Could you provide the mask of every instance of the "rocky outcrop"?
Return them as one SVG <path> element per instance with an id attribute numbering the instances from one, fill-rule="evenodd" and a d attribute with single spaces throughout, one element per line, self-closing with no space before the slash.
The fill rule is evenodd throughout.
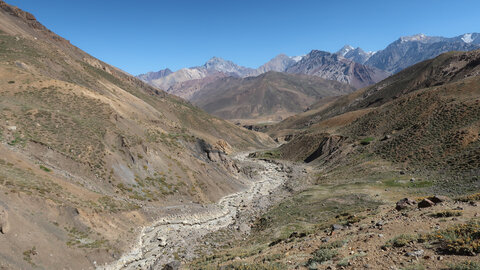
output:
<path id="1" fill-rule="evenodd" d="M 8 218 L 8 215 L 7 210 L 0 206 L 0 233 L 5 234 L 9 232 L 10 228 L 10 226 Z"/>
<path id="2" fill-rule="evenodd" d="M 435 203 L 428 199 L 423 199 L 422 201 L 418 203 L 418 207 L 420 208 L 424 208 L 431 207 L 435 205 Z"/>
<path id="3" fill-rule="evenodd" d="M 416 205 L 416 201 L 413 200 L 408 198 L 406 198 L 399 200 L 396 204 L 396 210 L 401 211 L 401 210 L 409 208 L 415 205 Z"/>
<path id="4" fill-rule="evenodd" d="M 317 149 L 310 155 L 304 160 L 304 162 L 309 163 L 321 157 L 330 156 L 340 148 L 342 143 L 346 140 L 346 137 L 341 136 L 337 135 L 333 135 L 331 136 L 325 137 L 320 143 Z"/>
<path id="5" fill-rule="evenodd" d="M 200 152 L 204 154 L 209 162 L 213 162 L 221 164 L 227 170 L 232 173 L 238 173 L 239 169 L 235 162 L 229 157 L 228 157 L 227 153 L 222 150 L 217 149 L 203 139 L 199 139 L 197 142 L 197 148 Z M 217 148 L 224 148 L 227 150 L 229 149 L 229 145 L 224 143 L 227 142 L 222 143 L 219 140 L 220 144 L 219 146 L 217 142 Z"/>

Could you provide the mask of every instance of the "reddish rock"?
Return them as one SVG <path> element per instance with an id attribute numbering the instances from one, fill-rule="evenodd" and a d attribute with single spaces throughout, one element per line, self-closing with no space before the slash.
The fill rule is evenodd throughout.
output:
<path id="1" fill-rule="evenodd" d="M 436 204 L 444 202 L 444 201 L 448 201 L 449 199 L 449 198 L 445 196 L 436 195 L 434 196 L 429 198 L 427 198 L 431 201 Z"/>
<path id="2" fill-rule="evenodd" d="M 418 205 L 419 208 L 423 208 L 430 207 L 435 205 L 435 203 L 428 199 L 423 199 Z"/>
<path id="3" fill-rule="evenodd" d="M 415 201 L 408 198 L 406 198 L 399 200 L 396 204 L 396 210 L 400 211 L 401 210 L 408 208 L 416 204 L 416 202 Z"/>

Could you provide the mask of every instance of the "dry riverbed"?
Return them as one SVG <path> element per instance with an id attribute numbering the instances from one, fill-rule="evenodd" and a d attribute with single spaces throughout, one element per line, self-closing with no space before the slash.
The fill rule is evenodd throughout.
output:
<path id="1" fill-rule="evenodd" d="M 175 207 L 177 209 L 176 214 L 162 217 L 149 226 L 143 228 L 139 236 L 138 241 L 130 251 L 125 254 L 118 260 L 109 265 L 97 267 L 100 269 L 109 270 L 126 269 L 160 269 L 164 265 L 175 260 L 181 259 L 187 261 L 195 258 L 195 249 L 205 235 L 230 226 L 248 233 L 250 227 L 247 223 L 250 217 L 256 216 L 267 209 L 273 202 L 279 200 L 279 196 L 271 196 L 275 190 L 283 190 L 288 179 L 293 177 L 292 168 L 284 164 L 262 160 L 250 160 L 247 153 L 243 153 L 232 157 L 240 167 L 247 168 L 248 174 L 243 173 L 238 175 L 238 181 L 247 182 L 249 187 L 242 191 L 225 196 L 216 203 L 208 205 L 183 205 Z M 300 173 L 306 173 L 301 168 Z"/>

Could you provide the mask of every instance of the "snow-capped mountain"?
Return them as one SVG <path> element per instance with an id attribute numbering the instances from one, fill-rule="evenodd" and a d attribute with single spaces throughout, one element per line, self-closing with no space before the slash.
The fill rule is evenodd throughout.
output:
<path id="1" fill-rule="evenodd" d="M 252 76 L 257 76 L 269 71 L 274 71 L 283 72 L 289 67 L 301 60 L 303 56 L 290 57 L 284 54 L 280 54 L 263 65 L 256 69 L 240 66 L 228 60 L 223 59 L 219 57 L 213 57 L 207 61 L 204 65 L 190 68 L 184 68 L 174 72 L 169 71 L 162 70 L 158 72 L 151 72 L 139 75 L 137 77 L 152 85 L 168 91 L 171 88 L 177 90 L 185 85 L 188 85 L 189 89 L 195 89 L 197 83 L 203 84 L 203 82 L 198 82 L 197 80 L 212 76 L 216 78 L 228 76 L 238 77 L 242 78 Z M 192 81 L 195 80 L 197 81 L 187 84 L 183 82 Z M 166 74 L 168 71 L 171 73 Z"/>
<path id="2" fill-rule="evenodd" d="M 317 76 L 325 79 L 334 80 L 352 85 L 357 88 L 368 86 L 388 77 L 388 73 L 373 67 L 366 66 L 355 62 L 340 55 L 323 51 L 313 50 L 298 62 L 286 70 L 287 73 L 302 74 Z"/>
<path id="3" fill-rule="evenodd" d="M 370 57 L 376 53 L 377 52 L 366 52 L 362 49 L 359 47 L 355 48 L 349 45 L 345 45 L 345 46 L 340 49 L 340 50 L 335 53 L 338 55 L 340 55 L 357 63 L 364 64 Z"/>
<path id="4" fill-rule="evenodd" d="M 346 45 L 340 49 L 336 54 L 343 56 L 343 57 L 351 51 L 355 48 L 350 45 Z"/>
<path id="5" fill-rule="evenodd" d="M 240 66 L 230 61 L 217 57 L 211 57 L 204 65 L 190 68 L 184 68 L 163 76 L 161 73 L 150 73 L 139 75 L 139 78 L 159 88 L 167 90 L 175 84 L 184 82 L 186 81 L 202 79 L 211 75 L 217 76 L 218 72 L 226 75 L 227 76 L 244 77 L 258 75 L 257 70 L 250 68 Z M 158 76 L 154 75 L 158 74 Z"/>
<path id="6" fill-rule="evenodd" d="M 419 34 L 411 36 L 402 37 L 390 44 L 384 49 L 371 56 L 364 64 L 375 67 L 392 73 L 396 73 L 412 65 L 427 59 L 433 58 L 445 52 L 452 51 L 468 51 L 478 49 L 480 48 L 480 34 L 476 33 L 470 33 L 451 38 L 427 36 L 423 34 Z"/>

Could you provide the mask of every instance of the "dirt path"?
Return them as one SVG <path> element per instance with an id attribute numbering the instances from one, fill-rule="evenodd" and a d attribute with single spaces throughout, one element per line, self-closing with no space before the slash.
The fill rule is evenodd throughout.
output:
<path id="1" fill-rule="evenodd" d="M 193 258 L 194 250 L 198 241 L 202 236 L 226 227 L 234 223 L 242 208 L 258 207 L 266 203 L 261 203 L 273 190 L 281 185 L 287 180 L 288 176 L 282 165 L 256 159 L 255 164 L 258 169 L 256 179 L 249 179 L 250 187 L 243 191 L 224 196 L 219 202 L 202 207 L 204 209 L 193 209 L 186 206 L 180 207 L 181 211 L 176 215 L 161 218 L 149 226 L 143 228 L 136 244 L 132 250 L 110 265 L 97 267 L 97 269 L 109 270 L 126 269 L 154 269 L 172 261 L 177 254 L 181 253 L 183 258 L 188 260 Z M 244 164 L 249 162 L 245 152 L 234 157 L 237 163 Z"/>

